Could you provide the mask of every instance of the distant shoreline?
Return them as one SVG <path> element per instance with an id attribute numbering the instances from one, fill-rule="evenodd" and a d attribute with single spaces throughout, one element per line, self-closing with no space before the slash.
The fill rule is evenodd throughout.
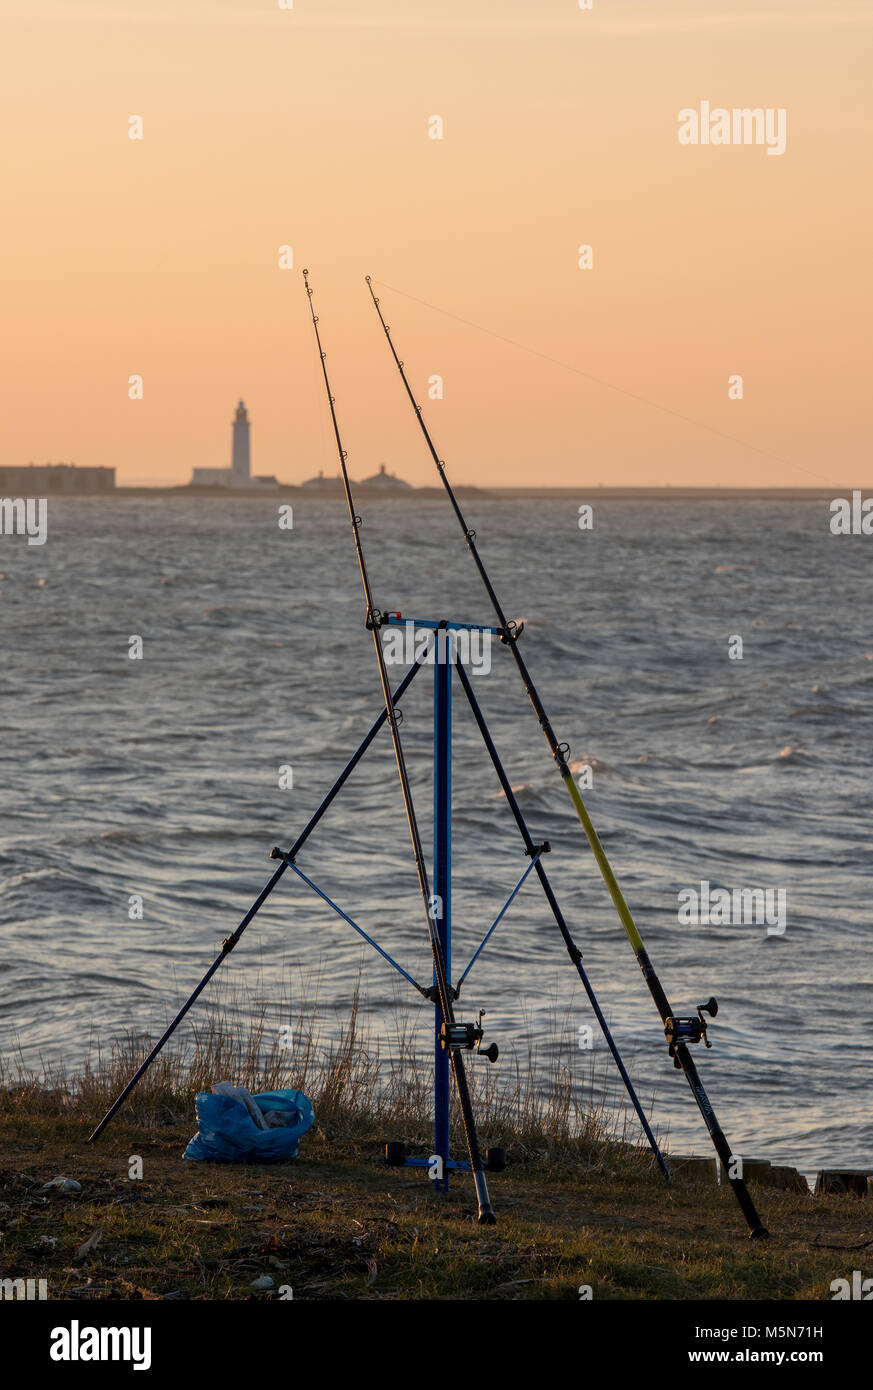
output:
<path id="1" fill-rule="evenodd" d="M 611 500 L 657 500 L 661 501 L 684 500 L 831 500 L 836 496 L 851 496 L 852 488 L 748 488 L 667 486 L 651 487 L 611 487 L 595 485 L 587 487 L 495 488 L 488 490 L 498 496 L 563 497 L 607 498 Z"/>
<path id="2" fill-rule="evenodd" d="M 704 501 L 830 501 L 837 497 L 851 497 L 853 487 L 833 488 L 735 488 L 667 486 L 657 487 L 614 487 L 580 484 L 572 487 L 497 487 L 483 488 L 467 485 L 456 485 L 455 490 L 458 496 L 513 499 L 557 499 L 629 501 L 647 500 L 665 502 L 697 500 Z M 59 494 L 74 500 L 93 501 L 96 497 L 104 498 L 163 497 L 200 500 L 254 498 L 272 500 L 307 498 L 315 500 L 344 500 L 342 494 L 330 489 L 319 490 L 292 484 L 281 484 L 275 489 L 230 489 L 218 486 L 193 488 L 187 485 L 161 487 L 145 486 L 123 486 L 101 494 Z M 441 487 L 415 487 L 401 491 L 356 489 L 367 501 L 380 500 L 411 502 L 427 498 L 445 496 Z"/>

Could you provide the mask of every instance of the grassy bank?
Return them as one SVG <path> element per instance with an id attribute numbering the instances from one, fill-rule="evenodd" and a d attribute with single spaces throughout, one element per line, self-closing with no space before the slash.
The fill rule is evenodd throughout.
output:
<path id="1" fill-rule="evenodd" d="M 429 1153 L 429 1077 L 407 1057 L 385 1065 L 360 1032 L 356 1010 L 338 1040 L 325 1049 L 301 1031 L 292 1063 L 263 1027 L 228 1029 L 226 1016 L 209 1015 L 184 1049 L 163 1055 L 127 1107 L 94 1146 L 86 1137 L 143 1054 L 143 1039 L 130 1041 L 73 1076 L 6 1074 L 0 1093 L 0 1278 L 46 1279 L 49 1299 L 276 1298 L 285 1286 L 299 1299 L 578 1299 L 580 1285 L 590 1285 L 594 1299 L 828 1299 L 831 1281 L 863 1266 L 872 1221 L 867 1202 L 850 1196 L 805 1196 L 767 1189 L 755 1192 L 772 1238 L 751 1244 L 730 1191 L 680 1171 L 669 1185 L 573 1073 L 559 1068 L 550 1088 L 535 1080 L 536 1067 L 473 1070 L 482 1143 L 507 1148 L 510 1167 L 489 1177 L 498 1226 L 478 1227 L 469 1177 L 457 1176 L 449 1197 L 436 1196 L 421 1169 L 388 1169 L 379 1161 L 385 1139 L 402 1138 L 422 1157 Z M 180 1157 L 194 1130 L 193 1095 L 227 1076 L 256 1090 L 295 1085 L 313 1097 L 317 1119 L 293 1164 L 231 1166 L 190 1163 Z M 81 1190 L 68 1192 L 45 1185 L 59 1175 L 76 1180 Z M 142 1178 L 130 1177 L 132 1156 L 142 1159 Z M 274 1283 L 254 1290 L 255 1279 Z"/>
<path id="2" fill-rule="evenodd" d="M 303 1141 L 300 1158 L 293 1164 L 235 1167 L 187 1163 L 180 1156 L 193 1127 L 190 1121 L 150 1129 L 119 1122 L 97 1146 L 85 1146 L 87 1126 L 78 1115 L 32 1116 L 9 1107 L 0 1119 L 0 1218 L 3 1226 L 2 1277 L 46 1278 L 50 1299 L 275 1297 L 285 1284 L 297 1299 L 577 1299 L 579 1284 L 590 1285 L 595 1299 L 827 1299 L 831 1280 L 850 1272 L 865 1256 L 823 1247 L 857 1245 L 870 1235 L 866 1203 L 845 1195 L 815 1198 L 768 1191 L 758 1193 L 772 1234 L 769 1242 L 748 1242 L 731 1194 L 678 1176 L 669 1187 L 639 1159 L 564 1147 L 561 1153 L 510 1151 L 511 1167 L 490 1180 L 499 1225 L 478 1227 L 469 1178 L 459 1178 L 448 1198 L 437 1197 L 419 1171 L 384 1168 L 379 1161 L 381 1136 L 347 1138 L 320 1127 Z M 41 1186 L 60 1174 L 77 1179 L 82 1191 L 72 1194 Z M 130 1155 L 142 1156 L 143 1178 L 128 1178 Z M 267 1275 L 273 1288 L 258 1293 L 250 1285 Z M 83 1250 L 99 1231 L 99 1242 Z"/>

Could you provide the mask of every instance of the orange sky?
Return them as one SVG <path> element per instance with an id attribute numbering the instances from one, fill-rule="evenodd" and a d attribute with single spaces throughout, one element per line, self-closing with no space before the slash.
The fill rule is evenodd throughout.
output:
<path id="1" fill-rule="evenodd" d="M 388 320 L 454 480 L 481 484 L 872 485 L 870 388 L 873 6 L 867 1 L 594 0 L 590 13 L 571 0 L 296 0 L 290 12 L 273 0 L 5 0 L 2 83 L 3 464 L 51 460 L 116 466 L 120 484 L 187 482 L 192 467 L 229 465 L 231 414 L 240 395 L 250 406 L 254 471 L 293 481 L 335 469 L 299 268 L 309 265 L 353 478 L 383 462 L 417 484 L 434 478 L 362 282 L 364 273 L 415 298 L 380 289 Z M 762 147 L 682 147 L 677 113 L 704 100 L 716 106 L 787 108 L 787 152 L 772 158 Z M 445 400 L 426 401 L 430 374 L 444 376 Z M 294 246 L 295 271 L 277 269 L 280 244 Z M 579 244 L 594 245 L 594 270 L 577 269 Z M 743 374 L 744 400 L 728 400 L 729 374 Z M 144 400 L 127 399 L 130 374 L 143 374 Z M 444 119 L 444 140 L 427 139 L 428 116 Z M 128 139 L 130 115 L 143 116 L 144 140 Z"/>

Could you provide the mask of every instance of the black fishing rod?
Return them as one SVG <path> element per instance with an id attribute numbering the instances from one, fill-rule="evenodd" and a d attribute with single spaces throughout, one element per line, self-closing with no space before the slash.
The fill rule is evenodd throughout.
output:
<path id="1" fill-rule="evenodd" d="M 696 1018 L 676 1018 L 656 973 L 574 779 L 569 762 L 569 745 L 558 741 L 517 642 L 524 624 L 508 621 L 476 546 L 476 533 L 468 525 L 414 395 L 368 275 L 364 277 L 391 352 L 421 430 L 482 581 L 497 617 L 502 639 L 510 649 L 530 701 L 632 947 L 646 983 L 663 1022 L 670 1057 L 688 1081 L 721 1164 L 749 1227 L 750 1238 L 759 1238 L 767 1234 L 743 1179 L 731 1176 L 736 1167 L 736 1159 L 722 1131 L 687 1046 L 702 1040 L 710 1047 L 704 1013 L 714 1017 L 718 1006 L 713 998 L 698 1007 Z"/>
<path id="2" fill-rule="evenodd" d="M 394 707 L 380 635 L 383 615 L 375 608 L 360 532 L 361 519 L 356 511 L 347 466 L 347 454 L 343 447 L 323 349 L 307 269 L 303 274 L 336 444 L 366 606 L 365 623 L 372 633 L 385 705 L 386 718 L 390 731 L 420 889 L 424 904 L 428 935 L 433 955 L 436 997 L 442 1016 L 441 1038 L 450 1058 L 478 1201 L 478 1221 L 484 1224 L 494 1224 L 495 1217 L 489 1198 L 483 1163 L 479 1148 L 465 1068 L 461 1052 L 481 1043 L 481 1025 L 457 1024 L 454 1016 L 453 991 L 448 980 L 443 951 L 433 914 L 433 904 L 399 729 L 400 717 Z"/>
<path id="3" fill-rule="evenodd" d="M 587 994 L 593 1010 L 654 1156 L 665 1177 L 670 1178 L 670 1173 L 632 1083 L 582 962 L 582 955 L 571 934 L 541 859 L 537 857 L 534 867 L 570 958 L 575 967 Z M 456 667 L 458 676 L 501 786 L 505 798 L 523 839 L 527 855 L 534 856 L 536 847 L 508 776 L 500 758 L 464 665 L 459 660 Z"/>

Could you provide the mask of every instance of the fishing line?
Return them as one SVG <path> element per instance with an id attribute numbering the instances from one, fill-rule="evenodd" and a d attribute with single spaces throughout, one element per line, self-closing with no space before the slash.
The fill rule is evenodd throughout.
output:
<path id="1" fill-rule="evenodd" d="M 706 423 L 606 380 L 540 350 L 536 349 L 399 289 L 384 282 L 374 282 L 379 286 L 512 347 L 548 362 L 606 389 L 705 431 L 723 440 L 754 452 L 834 487 L 838 486 L 830 478 L 815 472 L 793 461 L 747 441 L 742 440 Z"/>

